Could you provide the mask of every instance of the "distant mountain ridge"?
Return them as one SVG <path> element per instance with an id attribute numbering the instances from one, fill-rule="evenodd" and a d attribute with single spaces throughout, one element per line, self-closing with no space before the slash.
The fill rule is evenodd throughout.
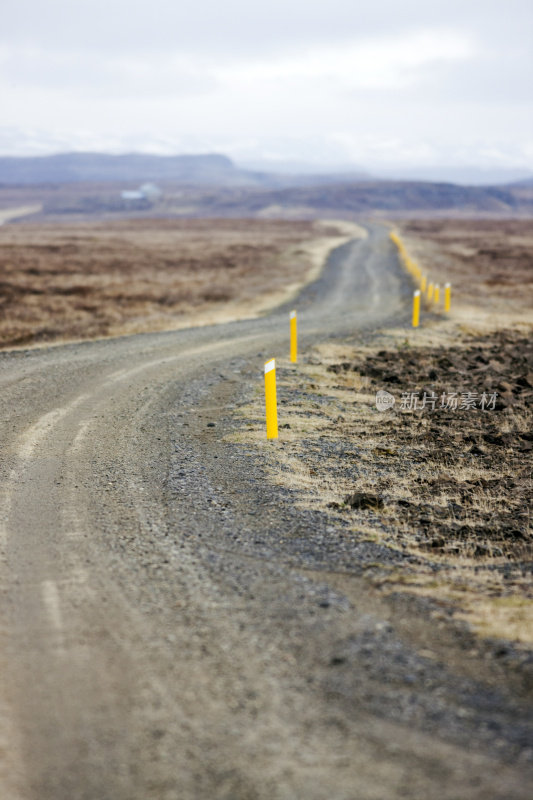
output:
<path id="1" fill-rule="evenodd" d="M 134 153 L 119 155 L 77 152 L 35 157 L 0 157 L 0 186 L 11 198 L 7 203 L 12 205 L 42 202 L 45 214 L 75 214 L 124 213 L 137 210 L 157 215 L 177 206 L 181 215 L 202 216 L 240 216 L 312 218 L 319 216 L 356 216 L 362 214 L 398 214 L 408 212 L 514 215 L 533 215 L 533 189 L 529 180 L 507 185 L 487 186 L 468 186 L 442 182 L 374 179 L 362 173 L 300 175 L 259 172 L 239 168 L 226 155 L 216 154 L 163 156 Z M 158 184 L 162 190 L 158 197 L 145 200 L 142 208 L 133 208 L 130 198 L 124 197 L 124 190 L 138 189 L 145 183 Z"/>
<path id="2" fill-rule="evenodd" d="M 74 183 L 109 182 L 138 183 L 148 181 L 169 182 L 196 185 L 260 187 L 277 188 L 293 186 L 319 185 L 325 183 L 351 181 L 370 178 L 368 174 L 356 172 L 349 174 L 280 174 L 240 168 L 227 156 L 215 153 L 192 155 L 158 155 L 135 153 L 117 155 L 89 152 L 73 152 L 44 156 L 0 157 L 0 184 L 9 185 L 69 184 Z"/>
<path id="3" fill-rule="evenodd" d="M 166 180 L 200 182 L 223 182 L 241 173 L 227 156 L 217 154 L 162 156 L 136 153 L 117 155 L 77 152 L 35 157 L 0 157 L 0 183 L 9 184 L 24 184 L 87 182 Z"/>
<path id="4" fill-rule="evenodd" d="M 203 213 L 237 216 L 249 213 L 264 215 L 296 209 L 300 216 L 314 216 L 327 215 L 331 213 L 357 215 L 362 213 L 383 212 L 393 213 L 430 211 L 438 213 L 444 212 L 512 214 L 518 213 L 533 214 L 533 197 L 511 186 L 501 187 L 460 186 L 455 184 L 406 181 L 387 181 L 383 180 L 289 188 L 261 191 L 254 190 L 242 191 L 237 195 L 214 196 L 208 200 L 211 208 L 204 206 Z"/>

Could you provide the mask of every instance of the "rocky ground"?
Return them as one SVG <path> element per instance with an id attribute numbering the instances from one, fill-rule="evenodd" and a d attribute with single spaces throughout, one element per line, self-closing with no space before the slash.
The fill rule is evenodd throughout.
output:
<path id="1" fill-rule="evenodd" d="M 459 619 L 466 619 L 484 635 L 511 642 L 523 649 L 524 657 L 533 641 L 532 611 L 531 448 L 531 399 L 533 395 L 533 350 L 530 338 L 516 331 L 501 331 L 494 335 L 465 339 L 452 345 L 420 346 L 392 331 L 376 342 L 362 339 L 358 346 L 326 343 L 305 356 L 297 367 L 282 363 L 279 371 L 280 413 L 280 443 L 264 450 L 273 480 L 290 488 L 296 503 L 318 510 L 346 526 L 351 536 L 380 541 L 400 554 L 416 555 L 407 572 L 399 562 L 388 566 L 375 578 L 385 592 L 400 591 L 436 598 Z M 245 408 L 244 435 L 252 438 L 264 449 L 260 398 Z M 377 410 L 376 392 L 388 392 L 391 409 Z"/>
<path id="2" fill-rule="evenodd" d="M 417 539 L 424 547 L 464 556 L 531 557 L 532 534 L 530 521 L 531 475 L 530 459 L 533 443 L 531 428 L 531 403 L 533 396 L 533 344 L 529 338 L 512 331 L 501 331 L 494 335 L 466 340 L 462 345 L 443 350 L 438 347 L 419 348 L 408 346 L 393 351 L 381 350 L 364 358 L 329 366 L 328 371 L 349 378 L 351 372 L 368 379 L 369 391 L 387 390 L 398 401 L 398 408 L 385 413 L 388 418 L 381 423 L 382 437 L 391 443 L 381 449 L 384 456 L 393 456 L 396 450 L 404 463 L 412 464 L 413 481 L 412 500 L 392 496 L 391 501 L 398 516 L 417 532 Z M 385 481 L 385 496 L 377 496 L 376 504 L 384 508 L 387 485 Z"/>

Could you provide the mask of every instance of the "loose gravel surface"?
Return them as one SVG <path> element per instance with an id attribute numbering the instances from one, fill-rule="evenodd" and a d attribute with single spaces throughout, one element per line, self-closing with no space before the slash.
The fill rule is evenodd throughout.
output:
<path id="1" fill-rule="evenodd" d="M 424 601 L 379 593 L 367 575 L 366 566 L 390 562 L 408 568 L 413 556 L 348 534 L 348 523 L 295 504 L 292 492 L 271 483 L 260 449 L 237 439 L 243 423 L 238 411 L 261 389 L 263 361 L 286 351 L 287 309 L 269 318 L 230 325 L 0 355 L 1 458 L 0 535 L 2 583 L 0 723 L 1 796 L 15 800 L 242 800 L 249 799 L 380 800 L 399 798 L 530 798 L 532 745 L 528 688 L 518 683 L 463 629 Z M 321 279 L 305 290 L 299 301 L 302 346 L 359 330 L 408 319 L 410 293 L 385 230 L 375 226 L 367 239 L 337 249 Z"/>

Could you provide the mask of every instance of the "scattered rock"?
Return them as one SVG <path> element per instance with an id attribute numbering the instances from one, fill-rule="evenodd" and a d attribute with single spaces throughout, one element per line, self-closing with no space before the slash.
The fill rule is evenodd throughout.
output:
<path id="1" fill-rule="evenodd" d="M 440 548 L 444 547 L 446 543 L 444 538 L 442 537 L 435 537 L 429 542 L 429 546 L 432 548 Z"/>
<path id="2" fill-rule="evenodd" d="M 344 504 L 352 509 L 371 510 L 381 510 L 384 506 L 383 498 L 375 494 L 359 492 L 355 492 L 355 493 L 348 495 L 344 498 Z"/>

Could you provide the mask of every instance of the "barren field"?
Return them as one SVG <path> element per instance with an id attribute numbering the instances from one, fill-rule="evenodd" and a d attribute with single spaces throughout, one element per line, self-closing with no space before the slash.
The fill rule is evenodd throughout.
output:
<path id="1" fill-rule="evenodd" d="M 251 316 L 287 298 L 315 274 L 329 249 L 341 243 L 346 231 L 312 222 L 229 220 L 141 220 L 67 224 L 11 224 L 0 227 L 0 347 L 22 345 L 169 329 Z"/>
<path id="2" fill-rule="evenodd" d="M 454 297 L 454 314 L 461 315 L 461 322 L 473 321 L 479 325 L 485 322 L 492 328 L 524 321 L 533 323 L 533 220 L 508 219 L 504 220 L 458 220 L 409 220 L 399 224 L 402 236 L 410 253 L 434 281 L 452 282 Z"/>

